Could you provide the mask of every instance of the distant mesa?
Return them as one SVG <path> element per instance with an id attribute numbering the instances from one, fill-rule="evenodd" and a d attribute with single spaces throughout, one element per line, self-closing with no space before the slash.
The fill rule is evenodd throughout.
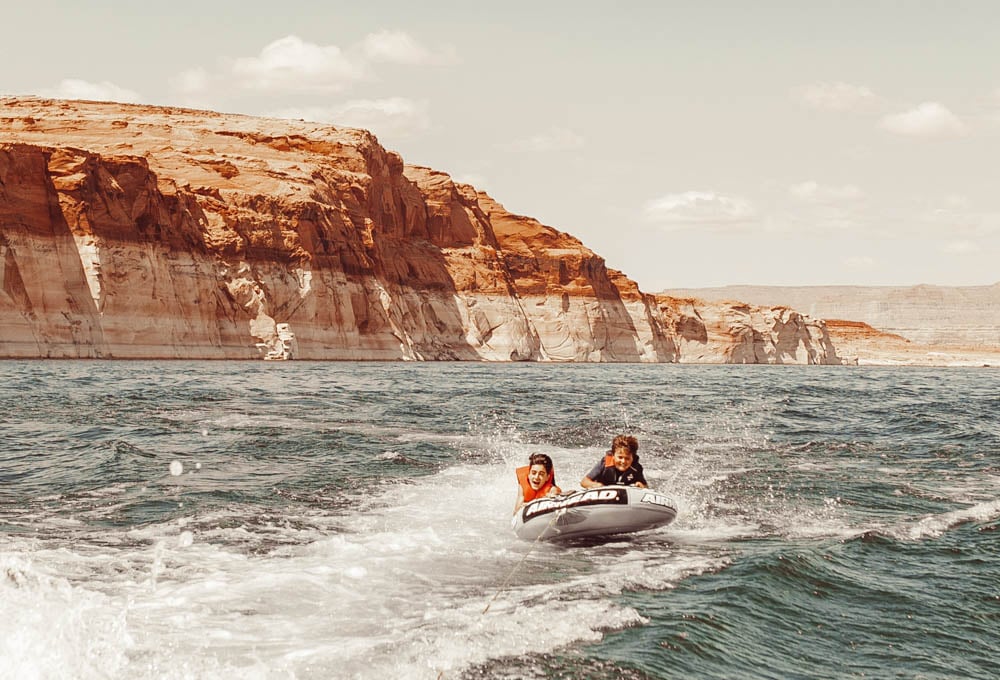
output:
<path id="1" fill-rule="evenodd" d="M 793 302 L 706 302 L 703 295 L 648 294 L 571 235 L 510 212 L 490 196 L 435 169 L 408 165 L 365 130 L 176 108 L 12 97 L 0 99 L 0 357 L 517 361 L 841 364 L 836 334 L 816 313 Z"/>
<path id="2" fill-rule="evenodd" d="M 951 287 L 923 285 L 904 287 L 878 286 L 873 287 L 853 286 L 738 286 L 671 290 L 664 293 L 681 296 L 695 296 L 710 300 L 737 298 L 758 305 L 786 305 L 803 311 L 811 316 L 826 319 L 826 326 L 839 355 L 852 362 L 896 364 L 949 365 L 996 365 L 1000 357 L 1000 283 L 986 286 Z"/>

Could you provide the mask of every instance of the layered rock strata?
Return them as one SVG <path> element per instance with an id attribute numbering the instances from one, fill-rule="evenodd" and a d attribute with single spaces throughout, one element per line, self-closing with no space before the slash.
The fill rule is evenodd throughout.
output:
<path id="1" fill-rule="evenodd" d="M 239 358 L 701 362 L 766 363 L 840 363 L 823 324 L 786 309 L 651 296 L 571 236 L 506 210 L 489 196 L 432 169 L 407 165 L 364 130 L 180 109 L 6 97 L 0 107 L 0 357 Z"/>
<path id="2" fill-rule="evenodd" d="M 860 365 L 958 366 L 1000 367 L 1000 346 L 978 345 L 932 344 L 913 342 L 900 335 L 881 331 L 863 322 L 831 319 L 826 321 L 829 336 L 838 349 L 838 354 L 846 364 Z"/>
<path id="3" fill-rule="evenodd" d="M 666 294 L 697 297 L 710 300 L 725 299 L 739 299 L 755 305 L 786 305 L 816 317 L 863 322 L 880 331 L 899 336 L 919 345 L 964 346 L 970 348 L 1000 348 L 1000 282 L 992 285 L 956 287 L 923 285 L 903 287 L 883 286 L 870 287 L 860 286 L 731 286 L 715 288 L 670 290 Z"/>
<path id="4" fill-rule="evenodd" d="M 680 361 L 686 363 L 777 364 L 811 364 L 834 365 L 842 363 L 828 332 L 824 321 L 810 318 L 786 307 L 759 307 L 736 301 L 710 303 L 694 298 L 677 298 L 659 294 L 656 298 L 660 306 L 661 314 L 672 316 L 678 341 Z"/>

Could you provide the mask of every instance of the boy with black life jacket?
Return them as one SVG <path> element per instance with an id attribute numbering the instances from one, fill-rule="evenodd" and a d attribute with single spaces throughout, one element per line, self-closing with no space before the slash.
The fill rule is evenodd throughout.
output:
<path id="1" fill-rule="evenodd" d="M 547 496 L 561 494 L 561 489 L 555 484 L 552 460 L 547 454 L 535 453 L 529 457 L 529 465 L 515 469 L 519 485 L 519 489 L 515 508 L 515 512 L 523 505 L 530 501 Z"/>
<path id="2" fill-rule="evenodd" d="M 597 465 L 581 480 L 580 484 L 583 488 L 588 489 L 599 487 L 611 484 L 632 485 L 643 488 L 648 487 L 641 465 L 638 461 L 637 451 L 639 446 L 636 438 L 632 436 L 618 435 L 613 439 L 611 448 Z"/>

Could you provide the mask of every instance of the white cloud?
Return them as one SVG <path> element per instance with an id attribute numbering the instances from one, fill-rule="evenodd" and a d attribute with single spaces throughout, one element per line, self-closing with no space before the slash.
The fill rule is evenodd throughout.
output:
<path id="1" fill-rule="evenodd" d="M 242 86 L 255 90 L 308 91 L 340 91 L 364 77 L 364 66 L 347 58 L 339 47 L 332 45 L 322 46 L 304 41 L 297 36 L 291 35 L 277 40 L 265 46 L 257 57 L 238 58 L 231 63 L 232 74 L 238 78 Z"/>
<path id="2" fill-rule="evenodd" d="M 981 249 L 977 243 L 965 240 L 948 243 L 944 246 L 943 250 L 946 254 L 955 255 L 966 255 L 978 253 Z"/>
<path id="3" fill-rule="evenodd" d="M 367 60 L 373 62 L 384 62 L 413 65 L 454 63 L 457 59 L 453 48 L 447 47 L 440 52 L 434 53 L 420 44 L 410 35 L 402 31 L 391 31 L 385 30 L 378 33 L 370 34 L 363 40 L 361 47 L 362 52 Z"/>
<path id="4" fill-rule="evenodd" d="M 965 196 L 950 193 L 941 200 L 941 207 L 936 207 L 925 212 L 919 216 L 922 223 L 935 233 L 947 232 L 952 238 L 963 239 L 989 237 L 995 234 L 1000 234 L 1000 213 L 981 209 Z M 972 241 L 961 241 L 967 243 Z"/>
<path id="5" fill-rule="evenodd" d="M 210 89 L 213 79 L 212 75 L 205 69 L 201 67 L 196 67 L 184 71 L 169 79 L 169 83 L 172 89 L 177 92 L 186 95 L 194 95 L 204 93 Z"/>
<path id="6" fill-rule="evenodd" d="M 823 82 L 808 85 L 798 89 L 798 96 L 806 104 L 815 109 L 835 111 L 865 111 L 873 109 L 881 104 L 881 99 L 866 87 L 840 82 L 827 83 Z"/>
<path id="7" fill-rule="evenodd" d="M 689 227 L 723 227 L 749 223 L 756 218 L 755 210 L 749 202 L 743 199 L 705 191 L 689 191 L 677 194 L 669 194 L 646 203 L 643 209 L 644 218 L 648 221 L 669 230 L 677 230 Z"/>
<path id="8" fill-rule="evenodd" d="M 445 48 L 436 52 L 426 48 L 407 33 L 400 31 L 384 31 L 369 35 L 347 49 L 334 45 L 321 45 L 306 41 L 295 35 L 288 35 L 265 45 L 256 56 L 223 59 L 213 67 L 195 67 L 180 73 L 170 80 L 174 91 L 185 96 L 212 93 L 217 98 L 238 89 L 269 93 L 325 93 L 345 91 L 357 83 L 374 77 L 374 66 L 380 63 L 392 63 L 410 66 L 456 63 L 457 57 L 453 48 Z"/>
<path id="9" fill-rule="evenodd" d="M 924 102 L 912 110 L 902 113 L 884 116 L 881 120 L 881 125 L 885 130 L 897 134 L 909 136 L 922 136 L 927 137 L 960 135 L 965 133 L 966 127 L 959 118 L 944 106 L 936 102 Z"/>
<path id="10" fill-rule="evenodd" d="M 563 128 L 554 127 L 547 131 L 539 133 L 528 138 L 512 142 L 501 146 L 506 150 L 516 152 L 541 152 L 571 150 L 582 147 L 585 139 L 573 131 Z"/>
<path id="11" fill-rule="evenodd" d="M 870 270 L 875 268 L 877 263 L 875 259 L 869 256 L 863 256 L 859 255 L 850 257 L 843 260 L 843 264 L 850 269 L 861 270 Z"/>
<path id="12" fill-rule="evenodd" d="M 850 184 L 839 186 L 823 185 L 811 180 L 790 186 L 789 191 L 792 196 L 802 201 L 816 203 L 826 203 L 852 201 L 862 198 L 864 194 L 857 186 Z"/>
<path id="13" fill-rule="evenodd" d="M 269 114 L 276 117 L 294 119 L 302 119 L 342 126 L 363 128 L 371 131 L 380 136 L 403 136 L 427 130 L 430 126 L 427 102 L 418 102 L 402 97 L 391 97 L 380 99 L 363 99 L 349 101 L 339 105 L 327 107 L 306 107 L 285 109 Z"/>
<path id="14" fill-rule="evenodd" d="M 133 91 L 119 86 L 108 81 L 94 83 L 78 79 L 63 79 L 56 88 L 39 90 L 39 95 L 52 98 L 118 102 L 127 103 L 138 103 L 144 100 L 142 96 Z"/>

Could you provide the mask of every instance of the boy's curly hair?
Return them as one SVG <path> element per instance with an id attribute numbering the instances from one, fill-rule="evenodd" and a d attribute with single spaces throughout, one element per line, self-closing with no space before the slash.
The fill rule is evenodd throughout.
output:
<path id="1" fill-rule="evenodd" d="M 627 448 L 634 457 L 638 451 L 639 445 L 637 439 L 633 436 L 619 435 L 613 438 L 611 449 L 612 452 L 620 448 Z"/>

